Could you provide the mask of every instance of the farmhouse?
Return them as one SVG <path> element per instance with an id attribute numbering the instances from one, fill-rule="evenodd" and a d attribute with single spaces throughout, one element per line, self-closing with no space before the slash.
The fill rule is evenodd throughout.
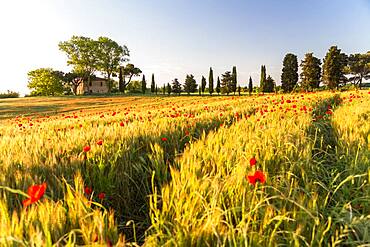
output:
<path id="1" fill-rule="evenodd" d="M 102 93 L 100 94 L 108 93 L 109 91 L 109 89 L 108 80 L 103 78 L 96 77 L 91 79 L 90 83 L 87 81 L 85 81 L 78 86 L 77 89 L 77 93 L 78 95 L 87 94 L 97 94 Z"/>

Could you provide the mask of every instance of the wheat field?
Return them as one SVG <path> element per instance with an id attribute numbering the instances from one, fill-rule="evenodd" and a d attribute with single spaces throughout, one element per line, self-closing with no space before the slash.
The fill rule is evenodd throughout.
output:
<path id="1" fill-rule="evenodd" d="M 364 91 L 258 95 L 248 96 L 161 96 L 33 98 L 0 101 L 0 234 L 0 246 L 139 246 L 369 246 L 370 240 L 370 91 Z"/>

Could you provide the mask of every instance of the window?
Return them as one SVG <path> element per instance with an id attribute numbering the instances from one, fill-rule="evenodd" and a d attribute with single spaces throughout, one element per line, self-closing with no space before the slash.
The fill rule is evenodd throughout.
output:
<path id="1" fill-rule="evenodd" d="M 90 81 L 89 84 L 89 86 L 92 86 L 92 81 Z"/>
<path id="2" fill-rule="evenodd" d="M 101 83 L 101 87 L 103 87 L 103 82 L 101 81 L 100 85 Z"/>

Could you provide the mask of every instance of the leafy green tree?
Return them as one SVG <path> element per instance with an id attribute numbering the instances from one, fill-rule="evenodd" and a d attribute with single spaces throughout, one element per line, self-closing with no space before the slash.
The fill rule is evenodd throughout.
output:
<path id="1" fill-rule="evenodd" d="M 210 95 L 212 95 L 214 91 L 214 87 L 213 83 L 214 85 L 214 80 L 212 67 L 210 68 L 209 77 L 209 91 Z"/>
<path id="2" fill-rule="evenodd" d="M 80 85 L 84 82 L 83 75 L 78 73 L 76 73 L 72 71 L 73 72 L 66 73 L 64 76 L 64 80 L 66 83 L 66 85 L 70 86 L 72 91 L 74 95 L 77 95 L 77 90 L 79 85 Z"/>
<path id="3" fill-rule="evenodd" d="M 62 95 L 64 91 L 64 73 L 59 71 L 55 71 L 50 68 L 41 68 L 28 72 L 28 86 L 32 91 L 31 95 L 45 96 L 49 96 Z"/>
<path id="4" fill-rule="evenodd" d="M 216 90 L 217 94 L 219 95 L 221 91 L 221 84 L 220 79 L 221 78 L 217 77 L 217 81 Z"/>
<path id="5" fill-rule="evenodd" d="M 168 95 L 170 95 L 172 91 L 172 89 L 170 83 L 168 83 L 167 86 L 167 91 Z"/>
<path id="6" fill-rule="evenodd" d="M 285 56 L 283 63 L 283 66 L 281 78 L 282 86 L 284 92 L 291 92 L 297 84 L 298 80 L 298 63 L 297 56 L 293 54 L 289 53 Z"/>
<path id="7" fill-rule="evenodd" d="M 249 95 L 251 95 L 253 91 L 253 84 L 251 76 L 249 79 L 248 91 L 249 89 Z"/>
<path id="8" fill-rule="evenodd" d="M 142 93 L 145 94 L 146 90 L 146 82 L 145 75 L 143 74 L 141 83 L 142 85 Z"/>
<path id="9" fill-rule="evenodd" d="M 179 96 L 181 93 L 181 85 L 177 78 L 175 78 L 172 83 L 172 91 L 173 93 L 177 93 Z"/>
<path id="10" fill-rule="evenodd" d="M 98 48 L 97 49 L 97 69 L 105 75 L 109 83 L 108 91 L 110 92 L 112 87 L 111 75 L 117 71 L 122 62 L 128 61 L 129 52 L 127 46 L 121 46 L 116 42 L 107 37 L 99 37 L 97 41 Z"/>
<path id="11" fill-rule="evenodd" d="M 237 73 L 236 66 L 233 66 L 232 71 L 232 81 L 230 85 L 230 92 L 233 92 L 235 96 L 235 94 L 237 89 Z"/>
<path id="12" fill-rule="evenodd" d="M 226 71 L 223 75 L 222 73 L 221 86 L 221 93 L 229 95 L 229 94 L 231 91 L 232 77 L 232 75 L 230 71 Z"/>
<path id="13" fill-rule="evenodd" d="M 206 86 L 206 79 L 203 75 L 201 81 L 201 92 L 204 94 Z"/>
<path id="14" fill-rule="evenodd" d="M 353 84 L 360 87 L 361 89 L 361 86 L 363 79 L 370 79 L 370 51 L 364 54 L 351 54 L 348 59 L 348 64 L 346 68 L 346 72 L 352 76 L 349 79 Z"/>
<path id="15" fill-rule="evenodd" d="M 275 84 L 275 82 L 271 76 L 269 75 L 266 80 L 265 83 L 265 87 L 263 92 L 274 92 Z"/>
<path id="16" fill-rule="evenodd" d="M 197 91 L 197 87 L 196 80 L 195 80 L 193 75 L 191 74 L 189 75 L 187 75 L 185 81 L 184 87 L 184 91 L 188 93 L 188 94 L 193 93 Z"/>
<path id="17" fill-rule="evenodd" d="M 264 91 L 265 87 L 266 77 L 266 69 L 265 65 L 263 65 L 261 66 L 261 70 L 260 85 L 261 91 Z"/>
<path id="18" fill-rule="evenodd" d="M 154 93 L 156 90 L 155 80 L 154 77 L 154 72 L 152 75 L 151 89 L 151 93 Z"/>
<path id="19" fill-rule="evenodd" d="M 119 72 L 122 76 L 122 78 L 119 82 L 119 87 L 121 92 L 125 92 L 126 87 L 129 85 L 133 77 L 139 76 L 142 72 L 140 69 L 136 67 L 132 64 L 127 64 L 126 66 L 122 66 L 119 68 Z M 128 80 L 126 83 L 126 78 L 128 78 Z"/>
<path id="20" fill-rule="evenodd" d="M 68 59 L 67 64 L 73 66 L 73 71 L 76 73 L 81 74 L 84 80 L 88 79 L 87 80 L 89 84 L 91 82 L 91 78 L 98 69 L 99 67 L 99 62 L 98 51 L 99 47 L 98 42 L 90 38 L 81 36 L 73 36 L 69 41 L 59 42 L 59 49 L 67 54 Z"/>
<path id="21" fill-rule="evenodd" d="M 323 66 L 323 74 L 322 79 L 324 84 L 328 86 L 331 89 L 338 88 L 340 84 L 344 84 L 346 83 L 345 70 L 347 63 L 347 56 L 343 53 L 341 53 L 341 49 L 338 49 L 337 46 L 331 46 L 324 59 Z"/>
<path id="22" fill-rule="evenodd" d="M 306 53 L 305 56 L 304 60 L 302 60 L 301 65 L 302 72 L 301 73 L 301 83 L 302 87 L 306 90 L 311 90 L 315 88 L 319 88 L 319 86 L 321 78 L 321 63 L 320 59 L 313 56 L 313 53 Z"/>

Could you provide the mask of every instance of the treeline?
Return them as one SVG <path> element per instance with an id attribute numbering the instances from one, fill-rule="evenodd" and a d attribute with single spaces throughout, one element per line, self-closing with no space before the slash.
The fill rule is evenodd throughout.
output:
<path id="1" fill-rule="evenodd" d="M 309 91 L 319 88 L 321 83 L 329 89 L 337 89 L 341 86 L 351 83 L 360 88 L 364 79 L 370 79 L 370 52 L 363 54 L 350 54 L 349 56 L 344 53 L 336 46 L 331 46 L 325 56 L 321 67 L 321 60 L 313 55 L 313 53 L 307 53 L 300 64 L 301 69 L 300 82 L 298 85 L 299 76 L 298 75 L 298 60 L 296 55 L 289 53 L 284 57 L 281 79 L 281 87 L 284 92 L 289 92 L 299 87 L 304 90 Z"/>
<path id="2" fill-rule="evenodd" d="M 198 92 L 201 96 L 206 93 L 213 94 L 234 94 L 243 92 L 290 92 L 294 90 L 314 91 L 322 84 L 329 89 L 336 89 L 341 86 L 351 83 L 360 88 L 363 80 L 370 78 L 370 52 L 363 54 L 353 54 L 347 55 L 335 46 L 331 46 L 324 58 L 323 63 L 311 53 L 307 53 L 299 64 L 297 56 L 291 53 L 286 54 L 283 60 L 283 67 L 281 77 L 281 86 L 277 86 L 275 80 L 267 73 L 265 64 L 261 66 L 259 87 L 253 85 L 251 76 L 247 85 L 243 89 L 237 79 L 237 70 L 235 66 L 230 70 L 215 78 L 211 67 L 209 72 L 208 81 L 203 75 L 198 84 L 193 74 L 188 74 L 182 83 L 177 77 L 170 83 L 166 83 L 159 88 L 152 73 L 150 89 L 152 94 L 180 94 L 184 92 L 189 94 Z M 28 73 L 29 82 L 28 87 L 33 90 L 32 95 L 57 95 L 69 93 L 77 94 L 77 89 L 82 82 L 90 83 L 98 71 L 108 80 L 108 93 L 115 92 L 126 92 L 128 88 L 130 91 L 147 93 L 147 84 L 145 74 L 140 81 L 132 81 L 133 78 L 141 75 L 142 71 L 133 64 L 128 63 L 130 54 L 126 45 L 122 46 L 107 37 L 100 37 L 96 40 L 81 36 L 73 36 L 70 40 L 59 43 L 59 49 L 67 55 L 67 64 L 72 66 L 72 71 L 68 73 L 47 68 L 37 69 Z M 118 83 L 111 78 L 118 77 Z M 301 68 L 300 76 L 298 73 L 299 65 Z"/>

